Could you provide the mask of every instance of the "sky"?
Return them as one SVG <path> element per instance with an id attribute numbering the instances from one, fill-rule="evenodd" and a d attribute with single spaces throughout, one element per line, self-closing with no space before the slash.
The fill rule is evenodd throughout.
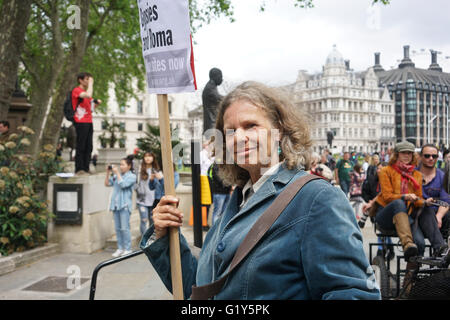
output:
<path id="1" fill-rule="evenodd" d="M 199 94 L 209 79 L 209 70 L 213 67 L 221 68 L 224 78 L 224 84 L 218 88 L 223 93 L 232 86 L 247 80 L 256 80 L 272 86 L 279 86 L 294 83 L 299 70 L 305 70 L 309 73 L 316 73 L 321 71 L 327 57 L 334 45 L 344 58 L 350 60 L 350 67 L 356 71 L 362 71 L 374 65 L 374 52 L 381 52 L 381 64 L 385 70 L 396 68 L 403 56 L 403 45 L 409 45 L 411 58 L 418 68 L 428 68 L 431 63 L 430 49 L 438 51 L 438 62 L 445 72 L 450 72 L 450 1 L 446 0 L 392 0 L 390 5 L 371 5 L 372 0 L 314 0 L 314 8 L 305 9 L 294 6 L 294 0 L 265 0 L 266 8 L 263 13 L 258 9 L 263 0 L 232 0 L 235 22 L 231 23 L 228 19 L 222 18 L 202 27 L 193 37 L 196 76 Z"/>

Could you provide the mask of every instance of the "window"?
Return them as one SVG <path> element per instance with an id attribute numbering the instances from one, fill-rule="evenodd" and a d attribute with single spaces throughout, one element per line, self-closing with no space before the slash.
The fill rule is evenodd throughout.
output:
<path id="1" fill-rule="evenodd" d="M 137 104 L 137 113 L 139 114 L 143 114 L 143 101 L 139 100 Z"/>
<path id="2" fill-rule="evenodd" d="M 119 107 L 119 110 L 120 114 L 124 114 L 126 109 L 126 107 L 127 106 L 123 105 Z"/>
<path id="3" fill-rule="evenodd" d="M 338 100 L 332 100 L 332 106 L 333 108 L 337 108 L 338 106 Z"/>
<path id="4" fill-rule="evenodd" d="M 138 123 L 138 131 L 143 131 L 143 124 L 142 123 Z"/>
<path id="5" fill-rule="evenodd" d="M 125 122 L 121 122 L 119 123 L 120 129 L 126 130 L 124 129 L 126 129 L 125 124 Z"/>
<path id="6" fill-rule="evenodd" d="M 172 101 L 170 101 L 168 102 L 169 114 L 172 115 Z"/>
<path id="7" fill-rule="evenodd" d="M 103 120 L 101 124 L 101 126 L 102 130 L 106 130 L 107 125 L 107 121 L 105 120 Z"/>

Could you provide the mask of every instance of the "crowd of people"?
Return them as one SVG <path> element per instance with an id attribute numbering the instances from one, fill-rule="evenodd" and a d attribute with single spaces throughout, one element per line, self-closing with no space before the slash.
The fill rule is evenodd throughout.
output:
<path id="1" fill-rule="evenodd" d="M 401 142 L 386 152 L 361 155 L 358 160 L 355 153 L 345 152 L 338 161 L 329 162 L 330 156 L 329 150 L 325 150 L 320 158 L 329 171 L 334 170 L 334 175 L 325 174 L 325 170 L 317 170 L 316 161 L 320 156 L 313 156 L 310 173 L 318 175 L 331 182 L 338 184 L 351 203 L 360 228 L 363 228 L 369 215 L 379 230 L 386 234 L 394 232 L 398 235 L 407 262 L 411 257 L 424 255 L 426 238 L 430 242 L 434 256 L 440 256 L 448 253 L 448 245 L 446 241 L 450 227 L 450 219 L 449 210 L 450 198 L 447 192 L 447 186 L 448 166 L 450 162 L 450 154 L 448 150 L 441 150 L 433 144 L 426 144 L 417 152 L 415 146 L 408 142 Z M 392 260 L 395 255 L 390 237 L 386 237 L 387 250 L 380 245 L 376 254 Z M 417 266 L 410 261 L 408 267 L 413 268 Z M 378 242 L 383 242 L 379 237 Z"/>
<path id="2" fill-rule="evenodd" d="M 261 84 L 249 82 L 241 85 L 227 95 L 221 104 L 215 128 L 222 132 L 232 130 L 237 133 L 221 144 L 224 154 L 232 150 L 237 155 L 242 154 L 247 161 L 241 163 L 217 163 L 210 155 L 209 143 L 205 143 L 201 156 L 202 205 L 208 208 L 213 203 L 215 208 L 211 226 L 198 259 L 193 256 L 184 236 L 180 235 L 181 262 L 185 298 L 194 297 L 207 285 L 223 277 L 231 277 L 223 288 L 213 294 L 216 298 L 303 298 L 380 299 L 379 289 L 367 289 L 369 262 L 364 252 L 361 233 L 368 216 L 383 234 L 397 234 L 409 269 L 414 268 L 414 261 L 409 258 L 424 255 L 425 239 L 430 241 L 434 256 L 449 255 L 449 250 L 445 240 L 450 226 L 447 205 L 450 201 L 446 187 L 447 158 L 438 159 L 440 151 L 435 145 L 424 145 L 417 154 L 414 144 L 402 142 L 386 152 L 360 156 L 347 152 L 338 160 L 326 150 L 322 154 L 310 153 L 306 147 L 311 146 L 307 125 L 282 96 Z M 168 228 L 182 226 L 183 214 L 178 208 L 179 199 L 171 196 L 157 196 L 152 179 L 161 181 L 161 173 L 157 174 L 153 156 L 149 152 L 144 159 L 138 184 L 147 189 L 143 194 L 148 194 L 149 200 L 139 199 L 140 216 L 152 222 L 142 236 L 140 245 L 168 289 L 173 290 L 170 275 L 163 270 L 170 270 Z M 268 231 L 269 235 L 249 253 L 250 257 L 230 276 L 227 271 L 236 251 L 258 219 L 282 192 L 296 180 L 305 175 L 305 171 L 320 178 L 310 183 L 287 203 L 283 213 Z M 269 132 L 274 129 L 282 130 L 278 153 L 269 153 L 270 165 L 263 164 L 259 154 L 254 155 L 258 161 L 254 163 L 248 161 L 257 148 L 248 147 L 268 144 L 267 136 L 257 134 L 259 130 Z M 396 255 L 392 247 L 386 251 L 380 246 L 378 254 L 390 260 Z M 121 209 L 112 200 L 111 207 L 119 224 Z M 116 180 L 108 178 L 107 185 L 121 184 L 118 174 Z M 126 254 L 128 241 L 114 254 Z M 277 277 L 277 287 L 272 286 L 265 280 Z M 280 254 L 266 258 L 265 253 L 273 250 Z M 335 289 L 343 287 L 350 288 L 344 292 Z M 121 167 L 126 176 L 126 161 Z M 291 277 L 299 277 L 297 281 L 290 281 Z M 306 227 L 309 236 L 303 236 Z M 255 270 L 250 275 L 246 270 Z M 303 131 L 303 135 L 292 134 Z M 297 258 L 300 249 L 301 259 Z"/>

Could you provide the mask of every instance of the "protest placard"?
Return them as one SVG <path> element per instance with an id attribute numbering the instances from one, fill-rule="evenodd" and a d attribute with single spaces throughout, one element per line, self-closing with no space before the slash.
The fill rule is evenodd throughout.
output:
<path id="1" fill-rule="evenodd" d="M 163 94 L 186 92 L 192 92 L 196 90 L 196 85 L 189 17 L 189 8 L 187 0 L 175 0 L 171 1 L 157 0 L 138 0 L 141 35 L 143 54 L 146 70 L 147 85 L 149 93 Z"/>
<path id="2" fill-rule="evenodd" d="M 161 148 L 165 194 L 175 196 L 173 162 L 171 146 L 171 135 L 167 93 L 191 92 L 196 90 L 196 85 L 190 28 L 188 0 L 138 0 L 138 4 L 143 54 L 146 70 L 148 93 L 157 93 Z M 171 275 L 174 299 L 179 300 L 184 299 L 179 238 L 179 229 L 171 227 L 169 231 Z"/>

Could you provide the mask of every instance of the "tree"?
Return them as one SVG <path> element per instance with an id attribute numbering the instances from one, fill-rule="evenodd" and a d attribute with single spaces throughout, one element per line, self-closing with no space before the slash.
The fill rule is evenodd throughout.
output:
<path id="1" fill-rule="evenodd" d="M 73 30 L 69 29 L 66 22 L 71 17 L 66 11 L 71 2 L 65 0 L 35 1 L 36 6 L 33 11 L 22 58 L 25 68 L 22 73 L 22 79 L 27 85 L 33 107 L 27 124 L 37 133 L 33 142 L 31 151 L 35 154 L 40 144 L 56 144 L 63 116 L 63 102 L 68 92 L 76 86 L 76 75 L 81 68 L 93 74 L 95 79 L 94 96 L 106 102 L 110 85 L 114 83 L 115 93 L 120 103 L 125 103 L 137 88 L 143 90 L 144 86 L 144 67 L 139 32 L 139 19 L 136 1 L 123 0 L 99 1 L 78 1 L 77 5 L 80 9 L 80 26 Z M 41 141 L 36 140 L 42 134 Z M 48 117 L 44 118 L 48 110 Z"/>
<path id="2" fill-rule="evenodd" d="M 31 145 L 31 152 L 35 155 L 40 146 L 39 140 L 50 100 L 53 107 L 58 103 L 61 110 L 69 87 L 74 83 L 84 55 L 88 36 L 88 18 L 91 0 L 77 0 L 76 4 L 80 11 L 78 27 L 71 30 L 66 22 L 69 16 L 66 10 L 71 5 L 69 1 L 52 0 L 46 1 L 35 0 L 29 27 L 26 35 L 22 61 L 25 68 L 22 74 L 28 86 L 28 90 L 33 106 L 28 118 L 27 125 L 36 132 Z M 48 123 L 61 125 L 62 117 L 59 119 L 50 111 L 46 119 Z M 59 133 L 59 129 L 54 132 L 55 139 L 49 143 L 55 146 Z"/>
<path id="3" fill-rule="evenodd" d="M 8 1 L 2 1 L 0 4 L 0 66 L 0 120 L 5 120 L 8 113 L 11 97 L 14 90 L 17 77 L 17 71 L 21 52 L 23 47 L 25 31 L 28 24 L 31 10 L 31 4 L 32 0 L 12 0 Z"/>

